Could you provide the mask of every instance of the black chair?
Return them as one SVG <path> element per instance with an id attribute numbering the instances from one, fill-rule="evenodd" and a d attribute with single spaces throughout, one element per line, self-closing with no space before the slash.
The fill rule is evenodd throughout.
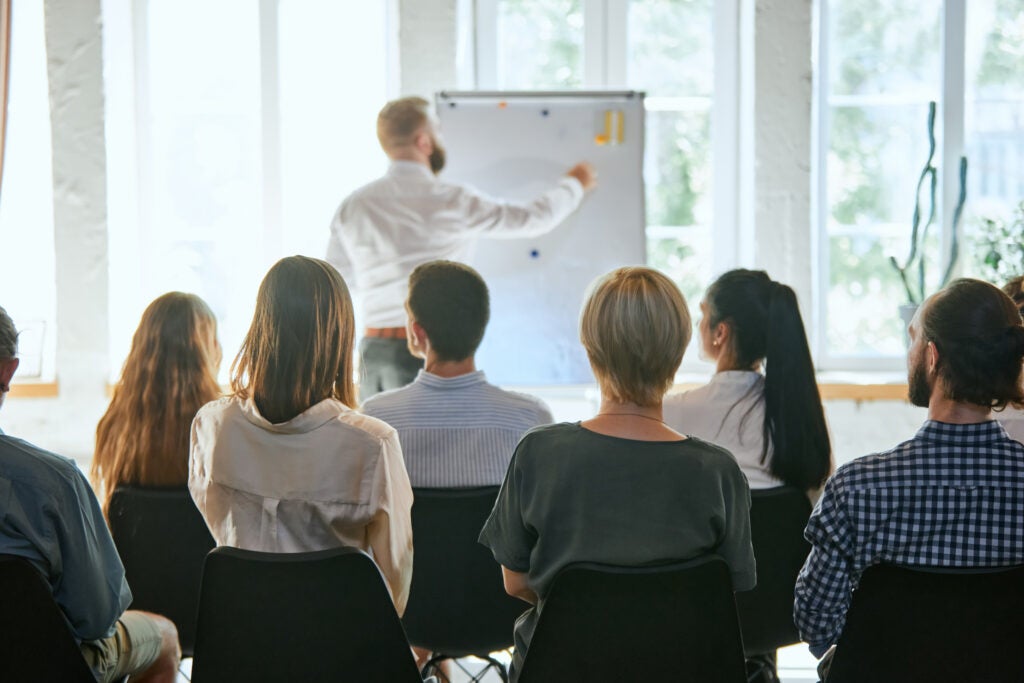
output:
<path id="1" fill-rule="evenodd" d="M 791 487 L 752 490 L 750 515 L 752 540 L 757 570 L 757 584 L 753 590 L 736 593 L 736 602 L 751 679 L 777 681 L 775 653 L 778 648 L 798 643 L 801 639 L 793 620 L 794 588 L 797 576 L 810 550 L 810 545 L 802 536 L 812 509 L 810 502 L 804 491 Z"/>
<path id="2" fill-rule="evenodd" d="M 827 678 L 827 683 L 892 683 L 907 681 L 955 681 L 959 683 L 1024 683 L 1024 653 L 1021 649 L 1021 638 L 1024 633 L 1024 566 L 995 570 L 926 571 L 918 568 L 877 565 L 864 572 L 855 591 Z"/>
<path id="3" fill-rule="evenodd" d="M 0 554 L 0 615 L 0 681 L 59 681 L 63 683 L 95 683 L 95 679 L 88 667 L 60 609 L 53 598 L 50 587 L 36 569 L 24 558 Z"/>
<path id="4" fill-rule="evenodd" d="M 204 567 L 192 675 L 193 683 L 273 682 L 300 681 L 307 683 L 350 681 L 373 683 L 421 682 L 414 659 L 381 574 L 369 556 L 357 549 L 343 548 L 307 553 L 275 554 L 220 547 L 209 553 Z"/>
<path id="5" fill-rule="evenodd" d="M 560 572 L 546 598 L 519 677 L 519 683 L 654 681 L 693 683 L 742 683 L 745 679 L 743 649 L 728 566 L 720 557 L 711 556 L 665 566 L 636 568 L 611 567 L 586 563 L 570 565 Z"/>
<path id="6" fill-rule="evenodd" d="M 126 571 L 126 577 L 133 594 L 132 608 L 164 615 L 176 625 L 184 657 L 192 655 L 195 639 L 195 624 L 203 563 L 208 552 L 215 547 L 215 542 L 186 488 L 152 488 L 121 486 L 113 492 L 109 505 L 108 516 L 111 533 Z"/>
<path id="7" fill-rule="evenodd" d="M 441 661 L 473 655 L 487 661 L 489 665 L 471 680 L 479 680 L 489 668 L 494 668 L 503 681 L 507 681 L 507 672 L 503 664 L 490 654 L 513 646 L 514 621 L 527 607 L 526 603 L 505 594 L 500 567 L 489 550 L 476 541 L 495 501 L 499 487 L 481 487 L 465 489 L 415 489 L 412 511 L 413 536 L 415 545 L 413 578 L 403 623 L 410 642 L 435 654 L 422 670 L 425 676 Z"/>

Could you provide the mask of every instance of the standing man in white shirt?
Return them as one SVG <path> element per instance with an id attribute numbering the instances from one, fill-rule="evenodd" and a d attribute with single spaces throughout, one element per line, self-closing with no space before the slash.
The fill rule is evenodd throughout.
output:
<path id="1" fill-rule="evenodd" d="M 382 147 L 392 164 L 384 176 L 353 192 L 342 203 L 332 221 L 326 259 L 337 268 L 362 301 L 365 330 L 360 346 L 363 370 L 359 393 L 363 400 L 381 391 L 404 386 L 414 379 L 423 362 L 407 352 L 404 303 L 408 276 L 418 264 L 437 259 L 466 261 L 477 237 L 528 237 L 546 233 L 560 224 L 578 207 L 586 191 L 595 186 L 596 174 L 590 163 L 576 164 L 556 185 L 526 205 L 496 201 L 464 186 L 444 182 L 436 177 L 445 163 L 445 152 L 438 135 L 438 124 L 427 101 L 416 96 L 390 101 L 378 115 L 377 133 Z"/>

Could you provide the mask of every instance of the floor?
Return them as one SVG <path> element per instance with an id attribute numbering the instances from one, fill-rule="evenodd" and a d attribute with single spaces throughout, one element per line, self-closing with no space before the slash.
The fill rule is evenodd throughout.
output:
<path id="1" fill-rule="evenodd" d="M 782 683 L 817 683 L 818 679 L 816 672 L 816 661 L 804 644 L 800 644 L 779 650 L 778 661 L 778 670 Z M 472 675 L 484 669 L 484 663 L 474 658 L 466 658 L 461 663 Z M 183 662 L 178 678 L 178 683 L 188 683 L 191 670 L 191 658 Z M 471 679 L 470 675 L 464 674 L 457 666 L 453 668 L 451 683 L 468 683 Z M 482 679 L 481 683 L 500 683 L 500 677 L 492 672 Z M 507 663 L 509 658 L 502 653 L 497 653 L 496 658 Z"/>
<path id="2" fill-rule="evenodd" d="M 817 683 L 816 665 L 817 661 L 809 652 L 804 644 L 801 644 L 779 650 L 778 669 L 782 683 Z M 461 661 L 463 665 L 473 673 L 478 672 L 483 669 L 483 663 L 472 658 Z M 469 676 L 464 674 L 456 666 L 450 683 L 466 683 L 471 680 Z M 500 679 L 496 674 L 490 673 L 480 683 L 500 683 Z"/>

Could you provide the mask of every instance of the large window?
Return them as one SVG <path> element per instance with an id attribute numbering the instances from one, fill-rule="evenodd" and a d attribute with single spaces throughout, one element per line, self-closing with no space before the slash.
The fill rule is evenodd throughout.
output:
<path id="1" fill-rule="evenodd" d="M 925 295 L 938 288 L 954 241 L 951 226 L 958 195 L 959 156 L 968 156 L 968 202 L 960 228 L 960 272 L 972 273 L 971 226 L 981 212 L 1004 212 L 1024 196 L 1024 89 L 1021 85 L 1024 4 L 1017 0 L 948 0 L 927 12 L 914 0 L 820 0 L 818 114 L 819 118 L 818 217 L 821 251 L 818 362 L 832 367 L 896 367 L 904 354 L 903 325 L 897 311 L 913 295 L 920 298 L 920 270 L 912 268 L 909 293 L 889 259 L 907 260 L 917 184 L 929 153 L 927 130 L 929 102 L 937 102 L 935 220 L 923 244 Z M 919 195 L 924 225 L 931 206 L 930 177 Z"/>
<path id="2" fill-rule="evenodd" d="M 735 199 L 729 187 L 735 187 L 735 156 L 721 146 L 733 144 L 735 86 L 736 0 L 478 0 L 475 4 L 476 60 L 474 77 L 463 79 L 483 89 L 629 88 L 646 92 L 647 115 L 645 162 L 648 262 L 674 278 L 692 303 L 698 301 L 711 275 L 734 264 Z"/>
<path id="3" fill-rule="evenodd" d="M 43 3 L 15 2 L 13 6 L 8 114 L 2 198 L 0 202 L 0 242 L 4 258 L 0 273 L 0 305 L 7 310 L 19 330 L 20 378 L 53 379 L 56 348 L 56 280 L 52 191 L 51 137 Z"/>
<path id="4" fill-rule="evenodd" d="M 375 116 L 389 94 L 387 3 L 338 3 L 331 0 L 299 1 L 107 0 L 122 12 L 107 12 L 108 41 L 129 51 L 108 68 L 108 141 L 110 170 L 111 358 L 115 372 L 125 356 L 142 310 L 153 298 L 169 290 L 191 291 L 203 297 L 217 314 L 225 357 L 222 378 L 249 324 L 259 283 L 269 264 L 294 252 L 323 258 L 331 215 L 345 194 L 383 172 L 386 162 L 375 141 Z M 188 36 L 188 49 L 182 50 L 182 36 Z"/>

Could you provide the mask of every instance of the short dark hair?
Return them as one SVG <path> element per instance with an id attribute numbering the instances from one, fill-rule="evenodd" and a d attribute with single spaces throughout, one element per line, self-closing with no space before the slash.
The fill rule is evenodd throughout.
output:
<path id="1" fill-rule="evenodd" d="M 13 321 L 4 309 L 0 306 L 0 360 L 8 360 L 16 357 L 18 348 L 18 333 Z"/>
<path id="2" fill-rule="evenodd" d="M 1019 311 L 1008 295 L 990 283 L 971 279 L 958 279 L 929 299 L 921 315 L 920 330 L 925 342 L 935 343 L 939 353 L 937 374 L 944 381 L 948 399 L 999 409 L 1009 404 L 1020 405 L 1024 402 L 1021 380 L 1024 367 L 1024 325 Z"/>
<path id="3" fill-rule="evenodd" d="M 487 285 L 477 271 L 465 264 L 443 260 L 437 260 L 420 265 L 410 274 L 408 305 L 413 318 L 423 327 L 438 358 L 447 361 L 459 361 L 473 356 L 482 340 L 489 318 L 489 295 Z"/>

